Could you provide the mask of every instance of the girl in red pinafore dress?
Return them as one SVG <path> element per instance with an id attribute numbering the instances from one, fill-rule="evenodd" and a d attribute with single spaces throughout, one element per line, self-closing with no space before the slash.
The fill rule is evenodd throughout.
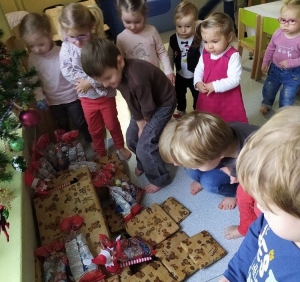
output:
<path id="1" fill-rule="evenodd" d="M 199 23 L 196 28 L 196 32 L 201 39 L 204 46 L 203 54 L 200 58 L 194 74 L 194 82 L 195 88 L 199 90 L 199 94 L 196 106 L 196 110 L 216 114 L 223 118 L 225 122 L 243 122 L 248 123 L 241 92 L 240 81 L 242 70 L 240 55 L 235 48 L 230 45 L 235 36 L 233 23 L 230 17 L 223 13 L 218 12 L 213 14 L 203 21 Z"/>

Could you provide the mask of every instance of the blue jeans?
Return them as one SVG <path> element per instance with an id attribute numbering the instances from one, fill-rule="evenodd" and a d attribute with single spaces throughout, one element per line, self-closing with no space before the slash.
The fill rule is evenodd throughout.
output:
<path id="1" fill-rule="evenodd" d="M 226 197 L 235 197 L 238 184 L 237 183 L 233 184 L 230 184 L 230 177 L 222 171 L 220 169 L 221 166 L 218 167 L 212 170 L 203 172 L 203 171 L 191 169 L 186 169 L 186 171 L 189 177 L 191 177 L 194 181 L 199 182 L 203 189 L 204 189 L 212 193 L 218 194 L 222 195 Z"/>
<path id="2" fill-rule="evenodd" d="M 132 117 L 126 133 L 126 142 L 128 147 L 132 152 L 136 154 L 137 166 L 138 170 L 144 171 L 146 176 L 150 183 L 162 188 L 170 184 L 171 182 L 169 171 L 166 169 L 165 164 L 161 157 L 159 153 L 158 144 L 160 136 L 164 128 L 171 118 L 175 108 L 175 105 L 170 107 L 158 107 L 153 114 L 151 118 L 146 124 L 139 139 L 138 136 L 138 132 L 139 130 L 136 122 Z"/>
<path id="3" fill-rule="evenodd" d="M 282 89 L 280 91 L 279 103 L 279 107 L 290 106 L 294 104 L 296 97 L 296 95 L 300 85 L 300 67 L 285 69 L 277 67 L 275 64 L 271 63 L 266 80 L 264 84 L 262 92 L 263 96 L 262 105 L 263 106 L 269 109 L 271 109 L 276 97 L 276 95 L 281 85 L 282 85 Z"/>

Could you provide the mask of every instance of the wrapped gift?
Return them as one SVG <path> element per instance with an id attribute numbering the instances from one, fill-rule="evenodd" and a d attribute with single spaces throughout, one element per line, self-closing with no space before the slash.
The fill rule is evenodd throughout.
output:
<path id="1" fill-rule="evenodd" d="M 205 230 L 191 237 L 186 239 L 180 243 L 182 247 L 188 254 L 188 255 L 198 267 L 200 269 L 208 266 L 215 262 L 224 257 L 227 253 L 220 245 L 208 232 Z"/>
<path id="2" fill-rule="evenodd" d="M 157 261 L 152 261 L 144 268 L 127 279 L 126 282 L 153 282 L 157 281 L 170 282 L 177 282 L 163 265 L 161 262 Z"/>
<path id="3" fill-rule="evenodd" d="M 60 222 L 65 218 L 78 214 L 84 219 L 84 224 L 81 228 L 81 231 L 85 237 L 89 248 L 95 257 L 100 251 L 99 234 L 106 234 L 109 238 L 110 236 L 109 230 L 106 224 L 105 216 L 103 212 L 98 198 L 89 176 L 89 172 L 87 168 L 79 168 L 81 169 L 66 174 L 65 176 L 63 173 L 59 179 L 64 183 L 68 182 L 75 177 L 78 177 L 78 182 L 69 185 L 61 189 L 55 190 L 51 194 L 38 198 L 34 198 L 34 204 L 36 216 L 38 224 L 40 238 L 42 245 L 48 244 L 54 240 L 62 237 L 63 234 L 59 227 Z M 58 178 L 55 183 L 60 184 Z"/>
<path id="4" fill-rule="evenodd" d="M 175 223 L 175 221 L 156 203 L 155 203 L 144 210 L 126 223 L 126 230 L 129 235 L 134 236 L 139 236 L 153 246 L 155 246 L 163 241 L 179 230 L 179 225 Z"/>
<path id="5" fill-rule="evenodd" d="M 180 242 L 189 238 L 187 234 L 183 231 L 179 231 L 155 247 L 157 251 L 156 255 L 162 262 L 164 265 L 174 277 L 178 281 L 182 281 L 191 275 L 200 268 L 194 263 L 192 259 L 188 257 L 188 253 L 181 247 Z"/>
<path id="6" fill-rule="evenodd" d="M 168 199 L 161 204 L 162 209 L 168 214 L 169 214 L 172 219 L 177 223 L 179 223 L 184 220 L 184 219 L 190 215 L 190 211 L 181 204 L 174 198 L 173 197 L 169 197 Z"/>

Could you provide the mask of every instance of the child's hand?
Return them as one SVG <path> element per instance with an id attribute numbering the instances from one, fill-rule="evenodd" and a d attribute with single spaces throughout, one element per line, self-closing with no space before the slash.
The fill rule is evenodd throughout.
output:
<path id="1" fill-rule="evenodd" d="M 145 121 L 147 120 L 139 120 L 141 121 L 136 121 L 137 125 L 139 129 L 138 133 L 138 137 L 139 139 L 147 122 Z"/>
<path id="2" fill-rule="evenodd" d="M 219 281 L 220 282 L 230 282 L 228 279 L 223 276 L 222 276 Z"/>
<path id="3" fill-rule="evenodd" d="M 238 183 L 238 182 L 237 178 L 231 175 L 231 170 L 227 167 L 223 167 L 219 169 L 222 171 L 230 177 L 230 184 Z"/>
<path id="4" fill-rule="evenodd" d="M 212 83 L 208 83 L 206 84 L 205 85 L 205 86 L 207 90 L 206 93 L 207 91 L 207 96 L 208 96 L 213 92 L 215 91 Z"/>
<path id="5" fill-rule="evenodd" d="M 196 88 L 202 93 L 207 93 L 207 90 L 205 84 L 203 82 L 199 82 L 196 84 Z"/>
<path id="6" fill-rule="evenodd" d="M 265 66 L 263 64 L 261 69 L 263 73 L 267 73 L 268 71 L 269 66 Z"/>
<path id="7" fill-rule="evenodd" d="M 287 60 L 285 60 L 279 63 L 279 64 L 281 68 L 288 68 L 288 65 Z"/>
<path id="8" fill-rule="evenodd" d="M 175 74 L 173 73 L 168 74 L 166 75 L 173 85 L 175 84 Z"/>
<path id="9" fill-rule="evenodd" d="M 91 87 L 92 89 L 92 86 L 90 82 L 88 80 L 84 79 L 80 79 L 76 81 L 77 83 L 76 87 L 75 88 L 76 92 L 79 93 L 86 93 Z"/>

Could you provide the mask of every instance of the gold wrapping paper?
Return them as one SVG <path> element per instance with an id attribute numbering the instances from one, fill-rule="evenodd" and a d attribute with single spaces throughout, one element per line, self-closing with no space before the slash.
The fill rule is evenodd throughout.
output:
<path id="1" fill-rule="evenodd" d="M 174 221 L 157 203 L 155 203 L 144 210 L 126 223 L 126 230 L 129 235 L 134 236 L 139 236 L 142 238 L 154 247 L 155 246 L 179 230 L 179 226 Z"/>

